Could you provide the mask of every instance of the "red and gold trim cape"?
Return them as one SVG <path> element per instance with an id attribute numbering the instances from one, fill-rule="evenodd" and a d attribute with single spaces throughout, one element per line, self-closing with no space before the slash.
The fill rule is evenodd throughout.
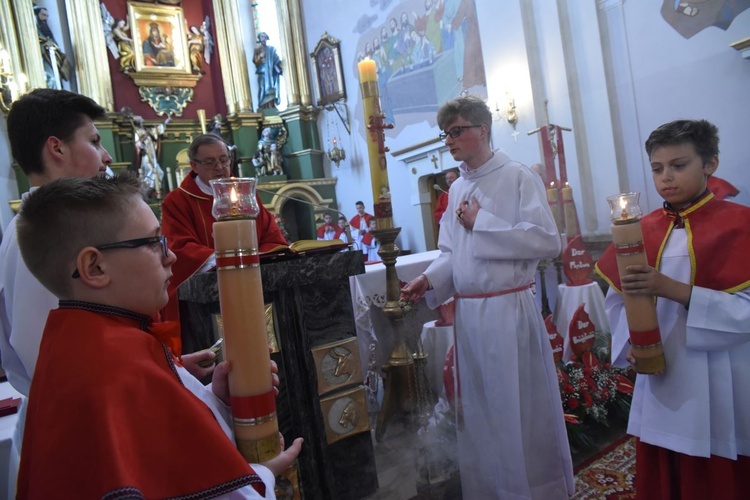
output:
<path id="1" fill-rule="evenodd" d="M 150 319 L 122 309 L 82 302 L 60 301 L 60 308 L 51 311 L 44 332 L 35 374 L 30 391 L 18 483 L 18 498 L 205 498 L 219 495 L 249 484 L 265 489 L 264 484 L 224 432 L 208 407 L 184 386 L 175 369 L 174 359 L 167 349 L 150 331 Z"/>
<path id="2" fill-rule="evenodd" d="M 674 214 L 665 208 L 655 210 L 641 219 L 646 251 L 649 265 L 659 270 L 663 249 L 678 220 L 682 219 L 686 231 L 691 268 L 690 284 L 731 293 L 748 288 L 750 284 L 750 259 L 746 258 L 750 244 L 750 207 L 718 199 L 709 190 L 705 195 L 685 209 Z M 621 291 L 620 279 L 615 256 L 614 247 L 611 243 L 595 266 L 596 272 L 620 293 Z"/>

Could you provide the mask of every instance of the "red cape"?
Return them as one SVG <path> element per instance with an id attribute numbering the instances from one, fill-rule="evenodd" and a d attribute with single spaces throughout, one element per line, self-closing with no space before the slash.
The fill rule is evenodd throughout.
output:
<path id="1" fill-rule="evenodd" d="M 175 370 L 173 359 L 164 345 L 147 332 L 149 319 L 120 309 L 92 304 L 61 301 L 60 308 L 51 311 L 45 329 L 29 398 L 18 483 L 18 498 L 118 498 L 132 494 L 127 498 L 207 497 L 232 491 L 244 485 L 262 482 L 222 430 L 210 409 L 183 385 Z"/>
<path id="2" fill-rule="evenodd" d="M 325 233 L 327 227 L 333 229 L 333 239 L 339 239 L 343 231 L 338 225 L 326 224 L 322 224 L 317 230 L 317 239 L 321 240 L 325 239 Z"/>
<path id="3" fill-rule="evenodd" d="M 733 197 L 739 194 L 739 190 L 726 180 L 711 175 L 707 181 L 707 187 L 720 199 L 724 199 L 728 197 Z"/>
<path id="4" fill-rule="evenodd" d="M 692 269 L 690 283 L 707 288 L 729 292 L 735 292 L 750 286 L 750 261 L 746 258 L 747 250 L 750 246 L 750 208 L 736 203 L 720 200 L 710 192 L 678 215 L 685 221 Z M 668 216 L 668 212 L 664 208 L 653 211 L 641 220 L 646 251 L 649 265 L 659 270 L 662 250 L 674 226 L 674 219 Z M 596 265 L 596 272 L 618 291 L 622 291 L 613 247 L 611 243 Z"/>
<path id="5" fill-rule="evenodd" d="M 436 207 L 433 214 L 435 219 L 435 223 L 439 224 L 442 217 L 448 206 L 448 193 L 441 193 L 436 202 Z"/>
<path id="6" fill-rule="evenodd" d="M 353 217 L 349 222 L 350 226 L 355 229 L 363 230 L 367 230 L 369 228 L 370 220 L 374 217 L 370 214 L 366 213 L 362 216 L 358 214 Z M 360 226 L 360 222 L 363 217 L 365 222 L 364 227 Z"/>
<path id="7" fill-rule="evenodd" d="M 179 320 L 179 311 L 176 293 L 178 287 L 198 270 L 214 252 L 214 244 L 212 227 L 215 220 L 211 212 L 214 197 L 207 195 L 201 191 L 195 180 L 196 174 L 192 171 L 182 182 L 179 188 L 168 193 L 162 204 L 162 233 L 167 236 L 170 249 L 176 254 L 177 260 L 172 268 L 173 274 L 169 288 L 170 301 L 162 312 L 162 320 Z M 256 229 L 260 252 L 268 251 L 279 245 L 288 245 L 273 217 L 265 208 L 256 194 L 260 212 L 256 219 Z"/>

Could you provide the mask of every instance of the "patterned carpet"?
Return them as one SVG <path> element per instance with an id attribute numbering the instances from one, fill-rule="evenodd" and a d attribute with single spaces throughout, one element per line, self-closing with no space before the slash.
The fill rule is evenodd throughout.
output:
<path id="1" fill-rule="evenodd" d="M 576 493 L 571 499 L 582 500 L 610 500 L 635 499 L 635 494 L 633 483 L 635 472 L 635 439 L 631 436 L 625 436 L 578 466 L 575 473 Z"/>

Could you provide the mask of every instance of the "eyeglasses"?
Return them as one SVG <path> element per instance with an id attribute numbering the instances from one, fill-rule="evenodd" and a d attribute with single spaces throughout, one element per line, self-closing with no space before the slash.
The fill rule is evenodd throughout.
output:
<path id="1" fill-rule="evenodd" d="M 454 139 L 459 137 L 465 129 L 476 128 L 480 128 L 484 125 L 475 125 L 457 126 L 452 128 L 446 132 L 440 133 L 439 136 L 440 140 L 445 141 L 447 138 L 449 136 Z"/>
<path id="2" fill-rule="evenodd" d="M 135 239 L 101 245 L 93 247 L 99 250 L 103 250 L 123 248 L 127 248 L 132 249 L 151 244 L 161 243 L 162 256 L 165 258 L 168 256 L 169 250 L 167 242 L 167 238 L 164 234 L 159 236 Z M 80 275 L 77 268 L 72 275 L 72 279 L 78 279 Z"/>
<path id="3" fill-rule="evenodd" d="M 217 166 L 217 164 L 221 164 L 221 166 L 228 166 L 231 162 L 231 158 L 225 156 L 218 159 L 214 159 L 200 160 L 196 159 L 192 160 L 194 162 L 202 166 L 207 166 L 205 167 L 213 168 Z"/>

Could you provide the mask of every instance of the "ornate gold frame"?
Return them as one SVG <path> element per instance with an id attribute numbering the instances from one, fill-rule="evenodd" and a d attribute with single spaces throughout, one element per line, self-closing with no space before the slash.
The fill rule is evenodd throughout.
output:
<path id="1" fill-rule="evenodd" d="M 340 40 L 336 39 L 325 32 L 310 55 L 313 62 L 313 77 L 318 98 L 317 105 L 323 107 L 330 105 L 338 101 L 346 100 L 346 92 L 344 83 L 340 50 Z"/>
<path id="2" fill-rule="evenodd" d="M 135 57 L 135 71 L 130 73 L 137 86 L 163 87 L 194 87 L 201 76 L 192 73 L 189 59 L 184 15 L 181 7 L 160 5 L 137 2 L 128 2 L 128 14 L 133 42 Z M 149 27 L 152 23 L 156 23 L 164 36 L 168 36 L 171 41 L 174 60 L 173 65 L 152 65 L 146 64 L 143 47 L 148 37 Z"/>

